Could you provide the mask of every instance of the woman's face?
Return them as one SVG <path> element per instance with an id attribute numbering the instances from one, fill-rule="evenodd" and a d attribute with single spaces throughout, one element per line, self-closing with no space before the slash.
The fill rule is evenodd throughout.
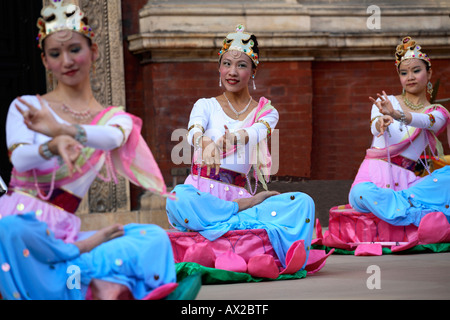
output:
<path id="1" fill-rule="evenodd" d="M 401 63 L 399 69 L 399 75 L 401 84 L 405 91 L 412 94 L 418 94 L 425 90 L 428 82 L 431 77 L 431 70 L 427 71 L 425 63 L 419 59 L 409 59 Z"/>
<path id="2" fill-rule="evenodd" d="M 246 88 L 248 89 L 248 85 L 251 77 L 257 71 L 253 69 L 253 65 L 251 59 L 245 54 L 241 52 L 236 50 L 232 50 L 225 53 L 222 57 L 219 68 L 220 75 L 221 81 L 227 91 L 234 92 L 238 92 Z"/>
<path id="3" fill-rule="evenodd" d="M 91 66 L 98 56 L 98 48 L 95 43 L 90 46 L 87 38 L 77 32 L 69 31 L 60 31 L 45 38 L 45 51 L 42 55 L 42 59 L 45 67 L 52 72 L 58 81 L 67 85 L 76 85 L 89 78 Z"/>

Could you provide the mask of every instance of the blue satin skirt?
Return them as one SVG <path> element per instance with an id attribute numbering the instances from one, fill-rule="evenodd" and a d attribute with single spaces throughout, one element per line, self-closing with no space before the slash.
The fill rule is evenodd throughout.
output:
<path id="1" fill-rule="evenodd" d="M 166 232 L 158 226 L 134 224 L 124 226 L 125 235 L 102 244 L 87 253 L 80 254 L 78 247 L 74 245 L 55 238 L 45 223 L 37 220 L 34 213 L 11 216 L 0 219 L 0 292 L 4 299 L 63 300 L 76 300 L 85 299 L 88 286 L 92 279 L 98 279 L 114 282 L 127 286 L 136 299 L 142 299 L 153 290 L 164 284 L 176 282 L 176 273 L 171 245 Z"/>
<path id="2" fill-rule="evenodd" d="M 419 226 L 421 219 L 427 214 L 431 212 L 442 212 L 450 222 L 450 166 L 446 166 L 435 171 L 430 175 L 426 176 L 412 187 L 399 191 L 377 187 L 374 183 L 368 182 L 359 183 L 352 188 L 349 197 L 350 204 L 359 212 L 370 212 L 385 221 L 393 225 L 404 226 L 412 224 Z"/>
<path id="3" fill-rule="evenodd" d="M 256 206 L 240 211 L 236 202 L 223 200 L 208 193 L 202 192 L 191 185 L 184 184 L 175 186 L 174 191 L 178 200 L 167 200 L 166 209 L 170 223 L 176 228 L 184 232 L 191 230 L 198 232 L 212 242 L 230 230 L 261 229 L 266 230 L 272 245 L 281 263 L 285 267 L 285 260 L 288 249 L 296 240 L 304 240 L 306 253 L 308 258 L 312 239 L 315 213 L 315 206 L 311 197 L 306 194 L 298 192 L 286 193 L 270 197 Z"/>

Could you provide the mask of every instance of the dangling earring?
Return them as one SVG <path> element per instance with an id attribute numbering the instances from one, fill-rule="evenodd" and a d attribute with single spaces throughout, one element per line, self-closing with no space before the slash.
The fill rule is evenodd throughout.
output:
<path id="1" fill-rule="evenodd" d="M 431 82 L 429 81 L 427 85 L 427 91 L 430 95 L 431 96 L 433 92 L 433 86 Z"/>
<path id="2" fill-rule="evenodd" d="M 96 66 L 96 62 L 94 61 L 92 65 L 92 76 L 94 80 L 96 77 L 96 68 L 97 70 Z"/>
<path id="3" fill-rule="evenodd" d="M 253 85 L 253 89 L 256 90 L 255 79 L 255 75 L 252 76 Z"/>
<path id="4" fill-rule="evenodd" d="M 53 90 L 56 86 L 56 82 L 54 78 L 52 70 L 48 69 L 46 70 L 47 78 L 47 88 L 49 91 Z"/>
<path id="5" fill-rule="evenodd" d="M 53 72 L 50 70 L 48 70 L 48 76 L 49 82 L 52 86 L 54 82 Z"/>
<path id="6" fill-rule="evenodd" d="M 219 75 L 219 87 L 222 87 L 221 77 Z"/>
<path id="7" fill-rule="evenodd" d="M 405 92 L 405 88 L 403 88 L 402 91 L 402 96 L 405 96 L 406 90 Z"/>

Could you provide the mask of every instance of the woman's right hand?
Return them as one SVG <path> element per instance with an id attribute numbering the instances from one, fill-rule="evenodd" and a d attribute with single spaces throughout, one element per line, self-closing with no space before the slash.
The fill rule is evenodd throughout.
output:
<path id="1" fill-rule="evenodd" d="M 54 155 L 59 155 L 67 166 L 70 173 L 72 172 L 74 167 L 79 171 L 80 169 L 76 166 L 76 162 L 79 156 L 81 155 L 81 151 L 83 147 L 79 142 L 72 137 L 65 135 L 59 135 L 51 140 L 48 144 L 49 149 Z"/>
<path id="2" fill-rule="evenodd" d="M 220 150 L 218 146 L 209 137 L 203 136 L 202 139 L 202 167 L 206 165 L 207 169 L 207 174 L 209 177 L 211 170 L 212 167 L 213 169 L 214 167 L 216 175 L 219 171 L 220 169 Z"/>
<path id="3" fill-rule="evenodd" d="M 76 245 L 81 253 L 89 252 L 96 247 L 103 243 L 124 235 L 125 234 L 123 225 L 119 224 L 113 224 L 113 225 L 103 228 L 98 231 L 91 236 L 83 240 L 77 241 L 73 243 Z"/>

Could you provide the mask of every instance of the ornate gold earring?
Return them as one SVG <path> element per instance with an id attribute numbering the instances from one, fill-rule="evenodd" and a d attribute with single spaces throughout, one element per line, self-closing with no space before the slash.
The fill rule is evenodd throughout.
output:
<path id="1" fill-rule="evenodd" d="M 48 70 L 47 73 L 48 75 L 49 83 L 53 84 L 54 80 L 53 73 L 51 70 Z"/>
<path id="2" fill-rule="evenodd" d="M 430 95 L 431 96 L 433 92 L 433 86 L 431 82 L 429 81 L 427 85 L 427 91 Z"/>
<path id="3" fill-rule="evenodd" d="M 95 79 L 96 76 L 96 68 L 97 70 L 96 66 L 96 62 L 93 62 L 92 67 L 92 74 Z"/>

